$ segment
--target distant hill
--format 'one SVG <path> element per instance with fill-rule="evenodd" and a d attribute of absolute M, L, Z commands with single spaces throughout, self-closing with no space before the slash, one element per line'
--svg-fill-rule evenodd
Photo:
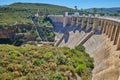
<path fill-rule="evenodd" d="M 11 25 L 17 22 L 20 23 L 26 23 L 24 24 L 29 23 L 33 23 L 30 21 L 32 20 L 27 17 L 31 14 L 37 14 L 35 13 L 44 14 L 65 14 L 63 13 L 67 11 L 69 12 L 73 12 L 76 10 L 62 6 L 54 5 L 50 4 L 34 3 L 15 3 L 13 4 L 12 4 L 4 6 L 0 6 L 0 25 Z"/>
<path fill-rule="evenodd" d="M 120 7 L 114 7 L 112 8 L 96 8 L 96 11 L 99 13 L 103 12 L 101 13 L 106 13 L 117 14 L 115 13 L 120 14 Z M 93 12 L 93 8 L 89 8 L 91 9 L 86 9 L 86 11 Z"/>
<path fill-rule="evenodd" d="M 56 5 L 50 4 L 36 3 L 16 3 L 6 6 L 8 7 L 18 9 L 24 9 L 29 10 L 29 9 L 34 11 L 37 12 L 35 11 L 40 12 L 44 14 L 61 14 L 67 11 L 70 12 L 75 11 L 73 9 L 63 6 Z"/>
<path fill-rule="evenodd" d="M 64 12 L 68 12 L 71 13 L 75 12 L 75 9 L 70 8 L 63 6 L 54 5 L 50 4 L 36 3 L 16 3 L 8 5 L 0 6 L 0 26 L 6 26 L 11 25 L 17 22 L 18 23 L 23 23 L 25 24 L 32 23 L 31 19 L 27 17 L 30 15 L 33 14 L 33 15 L 37 13 L 42 14 L 64 14 Z M 117 8 L 103 8 L 102 11 L 104 13 L 120 13 L 120 7 L 115 7 Z M 87 11 L 91 12 L 94 10 L 91 8 L 89 9 L 84 10 Z M 101 12 L 101 8 L 96 8 L 98 13 Z"/>
<path fill-rule="evenodd" d="M 37 3 L 15 3 L 7 6 L 9 6 L 9 7 L 22 8 L 34 9 L 37 8 L 44 8 L 42 7 L 47 8 L 64 8 L 69 9 L 67 7 L 56 5 L 51 4 Z"/>

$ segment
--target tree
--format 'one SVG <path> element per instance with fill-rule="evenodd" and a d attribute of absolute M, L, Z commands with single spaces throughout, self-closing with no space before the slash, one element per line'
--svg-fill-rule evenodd
<path fill-rule="evenodd" d="M 83 8 L 81 8 L 80 13 L 83 14 Z"/>
<path fill-rule="evenodd" d="M 107 11 L 106 16 L 109 16 L 109 13 Z"/>
<path fill-rule="evenodd" d="M 100 8 L 101 13 L 103 13 L 103 8 Z"/>
<path fill-rule="evenodd" d="M 103 10 L 103 8 L 100 8 L 100 15 L 103 16 L 104 15 Z"/>
<path fill-rule="evenodd" d="M 96 8 L 93 8 L 93 11 L 94 17 L 97 11 Z"/>
<path fill-rule="evenodd" d="M 114 13 L 113 16 L 120 16 L 116 13 Z"/>
<path fill-rule="evenodd" d="M 41 40 L 40 36 L 39 38 L 38 36 L 36 39 L 37 42 L 40 42 Z"/>
<path fill-rule="evenodd" d="M 74 7 L 77 12 L 77 6 L 74 6 Z"/>

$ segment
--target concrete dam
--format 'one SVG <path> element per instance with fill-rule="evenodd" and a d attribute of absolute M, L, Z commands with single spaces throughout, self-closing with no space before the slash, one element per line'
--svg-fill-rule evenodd
<path fill-rule="evenodd" d="M 72 16 L 54 15 L 49 15 L 48 17 L 50 18 L 54 26 L 54 31 L 56 35 L 55 39 L 56 41 L 55 46 L 66 46 L 72 48 L 73 48 L 78 45 L 81 44 L 86 48 L 86 52 L 92 57 L 94 58 L 94 68 L 92 72 L 92 80 L 120 80 L 120 20 L 112 19 L 113 18 L 98 17 L 94 17 L 76 16 Z"/>

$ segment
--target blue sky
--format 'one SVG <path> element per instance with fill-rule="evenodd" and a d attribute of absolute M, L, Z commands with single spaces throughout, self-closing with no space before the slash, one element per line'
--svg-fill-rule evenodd
<path fill-rule="evenodd" d="M 23 2 L 38 3 L 45 3 L 59 5 L 65 6 L 69 7 L 74 8 L 74 6 L 76 6 L 80 9 L 83 8 L 83 9 L 96 7 L 99 8 L 104 7 L 105 8 L 116 7 L 120 7 L 120 0 L 0 0 L 0 5 L 6 5 L 17 2 Z"/>

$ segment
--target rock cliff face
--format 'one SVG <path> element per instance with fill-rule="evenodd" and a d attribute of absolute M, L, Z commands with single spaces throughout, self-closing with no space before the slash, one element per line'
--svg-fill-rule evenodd
<path fill-rule="evenodd" d="M 36 39 L 35 30 L 34 31 L 32 25 L 22 24 L 15 24 L 11 26 L 10 25 L 7 29 L 1 28 L 0 29 L 0 41 L 3 42 L 5 42 L 3 40 L 5 39 L 6 41 L 6 39 L 14 41 L 19 39 L 23 39 L 25 41 L 35 40 Z M 31 31 L 33 30 L 34 32 Z M 34 37 L 33 35 L 34 33 Z M 31 33 L 32 32 L 32 35 Z"/>
<path fill-rule="evenodd" d="M 108 39 L 108 35 L 104 34 L 95 34 L 91 36 L 83 45 L 85 46 L 86 50 L 86 52 L 90 54 L 90 56 L 94 58 L 94 68 L 92 74 L 93 72 L 93 76 L 92 80 L 119 80 L 120 72 L 120 50 L 116 50 L 116 46 L 118 45 L 113 45 L 114 43 L 114 41 L 111 41 L 109 37 Z M 62 36 L 62 39 L 60 43 L 59 41 L 59 46 L 66 46 L 72 48 L 73 48 L 78 45 L 79 45 L 79 44 L 82 38 L 83 39 L 88 33 L 83 29 L 82 31 L 82 25 L 76 25 L 76 23 L 70 22 L 71 21 L 66 22 L 66 26 L 64 28 L 65 23 L 64 21 L 64 17 L 62 17 L 63 19 L 62 21 L 61 18 L 57 17 L 52 18 L 51 16 L 51 20 L 53 20 L 53 23 L 55 27 L 56 39 L 56 40 L 60 40 Z M 117 34 L 119 34 L 120 29 L 119 29 Z M 105 30 L 107 30 L 107 34 L 109 33 L 107 29 Z M 107 26 L 104 23 L 105 27 Z M 110 29 L 109 30 L 111 33 Z M 113 33 L 115 32 L 114 30 Z M 69 20 L 71 20 L 70 18 Z M 113 37 L 112 35 L 111 37 Z"/>
<path fill-rule="evenodd" d="M 13 38 L 14 37 L 14 33 L 12 29 L 8 28 L 10 29 L 5 29 L 1 28 L 0 31 L 0 36 L 1 40 L 3 38 Z"/>

